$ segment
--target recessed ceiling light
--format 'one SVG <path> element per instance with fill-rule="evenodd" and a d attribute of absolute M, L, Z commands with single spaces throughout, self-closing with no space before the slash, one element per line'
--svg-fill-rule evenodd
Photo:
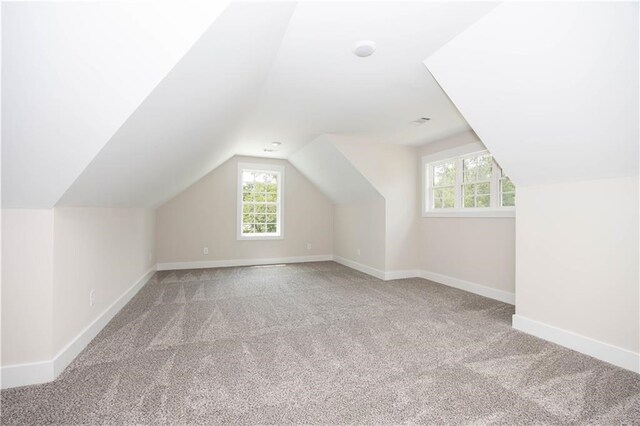
<path fill-rule="evenodd" d="M 273 146 L 277 146 L 275 147 L 282 145 L 282 143 L 277 141 L 275 141 L 270 144 Z"/>
<path fill-rule="evenodd" d="M 377 48 L 376 43 L 370 40 L 361 40 L 355 44 L 353 48 L 353 52 L 356 56 L 361 57 L 367 57 L 373 54 Z"/>
<path fill-rule="evenodd" d="M 415 125 L 421 125 L 431 120 L 431 118 L 429 117 L 422 117 L 418 119 L 410 122 L 410 124 Z"/>
<path fill-rule="evenodd" d="M 278 150 L 276 149 L 270 148 L 266 148 L 265 147 L 264 152 L 275 152 Z"/>

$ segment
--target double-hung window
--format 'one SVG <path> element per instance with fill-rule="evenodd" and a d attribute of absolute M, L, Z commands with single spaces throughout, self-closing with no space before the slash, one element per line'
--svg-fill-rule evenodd
<path fill-rule="evenodd" d="M 514 185 L 489 152 L 485 150 L 477 150 L 469 153 L 448 156 L 442 154 L 423 158 L 424 191 L 423 216 L 460 216 L 464 217 L 483 216 L 509 217 L 515 215 L 515 205 L 516 191 Z"/>
<path fill-rule="evenodd" d="M 283 239 L 283 197 L 284 167 L 275 165 L 238 163 L 238 239 L 245 240 L 276 239 Z"/>

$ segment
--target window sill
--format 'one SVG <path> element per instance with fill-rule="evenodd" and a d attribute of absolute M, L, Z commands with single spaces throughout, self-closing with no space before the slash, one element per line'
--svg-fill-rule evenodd
<path fill-rule="evenodd" d="M 249 236 L 241 235 L 237 237 L 237 240 L 242 241 L 251 241 L 270 240 L 280 240 L 284 239 L 284 235 L 263 235 Z"/>
<path fill-rule="evenodd" d="M 469 218 L 515 218 L 515 209 L 507 209 L 503 210 L 483 210 L 463 211 L 459 210 L 441 211 L 430 211 L 422 213 L 422 217 L 427 218 L 431 217 L 434 218 L 446 218 L 450 217 Z"/>

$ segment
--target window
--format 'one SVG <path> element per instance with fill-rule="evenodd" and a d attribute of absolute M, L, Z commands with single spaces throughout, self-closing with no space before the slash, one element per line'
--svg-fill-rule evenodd
<path fill-rule="evenodd" d="M 458 150 L 454 150 L 458 155 L 451 152 L 449 156 L 443 153 L 423 158 L 424 188 L 423 216 L 514 216 L 516 192 L 514 184 L 504 173 L 488 151 L 478 151 L 460 155 Z"/>
<path fill-rule="evenodd" d="M 283 192 L 284 168 L 281 166 L 239 163 L 238 168 L 238 239 L 245 240 L 276 239 L 283 238 Z"/>

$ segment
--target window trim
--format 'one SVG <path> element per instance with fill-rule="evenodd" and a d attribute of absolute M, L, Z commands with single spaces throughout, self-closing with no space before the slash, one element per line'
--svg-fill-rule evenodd
<path fill-rule="evenodd" d="M 237 167 L 237 209 L 236 213 L 237 225 L 237 240 L 247 241 L 276 240 L 284 239 L 284 190 L 285 170 L 285 166 L 263 163 L 248 163 L 238 162 Z M 242 190 L 242 174 L 244 170 L 259 171 L 270 173 L 275 173 L 279 174 L 277 182 L 278 187 L 277 191 L 278 195 L 277 223 L 279 232 L 277 235 L 271 235 L 257 234 L 251 235 L 242 233 L 242 213 L 243 209 Z"/>
<path fill-rule="evenodd" d="M 469 144 L 422 157 L 422 180 L 421 203 L 422 217 L 515 217 L 516 207 L 502 207 L 496 204 L 500 202 L 499 183 L 500 178 L 499 173 L 492 173 L 490 183 L 491 207 L 485 208 L 463 208 L 461 205 L 462 201 L 461 197 L 456 197 L 455 202 L 455 207 L 446 209 L 430 209 L 430 205 L 432 170 L 429 166 L 452 159 L 456 159 L 456 188 L 462 180 L 462 159 L 475 156 L 486 152 L 491 154 L 481 142 L 477 142 Z M 494 158 L 492 167 L 498 166 Z"/>

